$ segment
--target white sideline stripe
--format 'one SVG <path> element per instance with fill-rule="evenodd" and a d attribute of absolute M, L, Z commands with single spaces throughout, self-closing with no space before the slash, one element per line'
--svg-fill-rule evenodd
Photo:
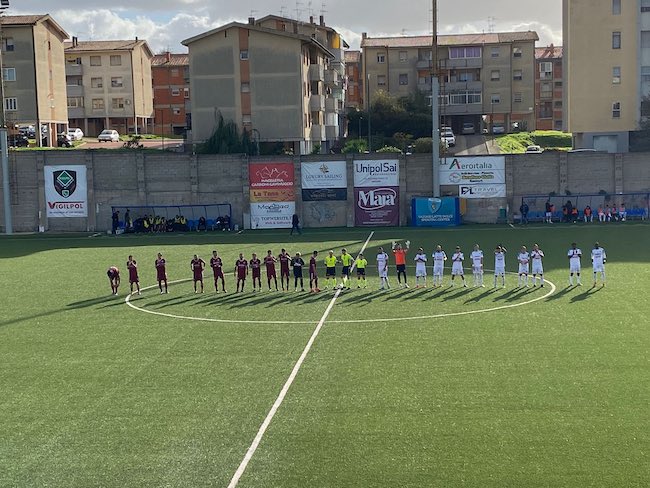
<path fill-rule="evenodd" d="M 286 395 L 297 375 L 312 346 L 320 332 L 335 303 L 342 290 L 338 289 L 329 304 L 311 336 L 278 396 L 259 429 L 252 443 L 248 449 L 242 461 L 233 476 L 227 488 L 235 488 L 257 449 L 265 433 L 279 408 L 283 402 Z M 369 234 L 359 254 L 364 252 L 374 233 L 374 231 Z M 352 269 L 355 267 L 353 263 Z"/>

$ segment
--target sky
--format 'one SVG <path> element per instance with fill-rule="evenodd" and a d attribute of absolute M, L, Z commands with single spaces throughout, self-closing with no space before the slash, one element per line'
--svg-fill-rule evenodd
<path fill-rule="evenodd" d="M 185 52 L 182 40 L 235 20 L 245 22 L 250 15 L 259 18 L 269 14 L 281 15 L 307 21 L 310 15 L 324 15 L 326 23 L 339 31 L 354 50 L 358 48 L 362 33 L 367 32 L 370 37 L 431 34 L 432 0 L 407 0 L 400 2 L 373 0 L 221 0 L 58 0 L 10 0 L 11 6 L 5 13 L 9 15 L 49 13 L 70 35 L 86 40 L 131 39 L 136 37 L 146 39 L 154 52 Z M 561 45 L 561 0 L 540 1 L 536 0 L 438 0 L 438 34 L 456 33 L 499 32 L 518 30 L 535 30 L 540 38 L 540 45 L 554 44 Z"/>

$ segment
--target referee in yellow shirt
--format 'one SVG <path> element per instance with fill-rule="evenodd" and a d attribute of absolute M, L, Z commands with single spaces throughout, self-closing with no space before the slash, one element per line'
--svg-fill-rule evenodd
<path fill-rule="evenodd" d="M 326 283 L 325 290 L 329 289 L 330 280 L 333 280 L 334 283 L 332 288 L 336 288 L 336 271 L 335 267 L 338 261 L 337 257 L 335 256 L 333 251 L 330 250 L 324 261 L 326 268 L 326 275 L 325 273 Z"/>
<path fill-rule="evenodd" d="M 361 252 L 355 262 L 355 266 L 357 274 L 358 284 L 357 288 L 362 288 L 361 281 L 363 281 L 363 288 L 367 288 L 366 273 L 366 269 L 368 262 L 364 257 Z"/>
<path fill-rule="evenodd" d="M 350 269 L 353 262 L 353 258 L 350 254 L 349 255 L 344 247 L 341 251 L 342 253 L 340 259 L 342 266 L 342 272 L 341 276 L 342 282 L 342 286 L 346 287 L 349 291 L 350 287 L 349 281 L 350 279 Z"/>

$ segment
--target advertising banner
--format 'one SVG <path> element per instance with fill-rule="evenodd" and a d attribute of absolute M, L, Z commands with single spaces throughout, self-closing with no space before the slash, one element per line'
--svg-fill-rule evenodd
<path fill-rule="evenodd" d="M 291 228 L 292 217 L 295 211 L 294 166 L 292 162 L 270 162 L 266 163 L 249 163 L 249 180 L 251 227 L 255 229 L 286 228 Z"/>
<path fill-rule="evenodd" d="M 331 161 L 329 162 L 305 162 L 301 163 L 301 186 L 303 190 L 322 189 L 347 189 L 347 170 L 345 161 Z"/>
<path fill-rule="evenodd" d="M 342 188 L 338 189 L 302 189 L 302 201 L 343 201 L 347 200 L 347 188 Z"/>
<path fill-rule="evenodd" d="M 394 187 L 370 188 L 355 188 L 355 223 L 359 226 L 399 226 L 399 186 Z"/>
<path fill-rule="evenodd" d="M 455 197 L 444 197 L 442 198 L 414 198 L 412 201 L 412 225 L 418 227 L 444 227 L 461 225 L 459 199 Z"/>
<path fill-rule="evenodd" d="M 490 198 L 504 198 L 507 196 L 506 191 L 506 184 L 475 184 L 473 185 L 459 185 L 459 197 L 469 199 Z"/>
<path fill-rule="evenodd" d="M 496 184 L 505 184 L 505 156 L 472 156 L 470 157 L 463 157 L 445 158 L 441 160 L 440 171 L 440 185 L 451 185 Z"/>
<path fill-rule="evenodd" d="M 44 171 L 46 210 L 46 214 L 48 218 L 82 217 L 88 217 L 87 185 L 86 166 L 80 165 L 72 165 L 70 166 L 44 166 Z"/>
<path fill-rule="evenodd" d="M 358 188 L 399 187 L 399 160 L 364 160 L 354 162 L 354 186 Z"/>

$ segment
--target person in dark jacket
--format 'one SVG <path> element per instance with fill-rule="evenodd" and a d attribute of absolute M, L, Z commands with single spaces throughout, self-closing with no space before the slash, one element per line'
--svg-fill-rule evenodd
<path fill-rule="evenodd" d="M 300 223 L 299 218 L 297 214 L 293 214 L 292 219 L 292 228 L 290 234 L 292 236 L 295 229 L 299 235 L 301 234 Z"/>

